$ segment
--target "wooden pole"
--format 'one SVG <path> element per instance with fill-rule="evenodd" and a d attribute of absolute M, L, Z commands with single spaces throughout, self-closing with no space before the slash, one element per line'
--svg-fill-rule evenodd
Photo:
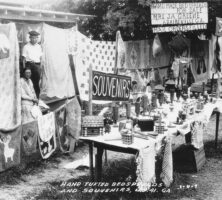
<path fill-rule="evenodd" d="M 88 115 L 92 115 L 92 64 L 90 64 L 89 67 L 89 94 L 88 109 L 88 113 L 89 111 Z"/>
<path fill-rule="evenodd" d="M 216 124 L 215 137 L 215 149 L 217 149 L 218 135 L 219 127 L 220 113 L 218 110 L 216 113 Z"/>

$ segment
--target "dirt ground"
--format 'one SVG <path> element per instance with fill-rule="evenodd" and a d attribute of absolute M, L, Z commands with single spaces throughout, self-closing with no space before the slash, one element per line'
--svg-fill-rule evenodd
<path fill-rule="evenodd" d="M 102 199 L 106 200 L 125 199 L 131 200 L 140 199 L 162 199 L 199 200 L 222 200 L 222 142 L 221 137 L 222 119 L 220 120 L 219 137 L 218 147 L 216 151 L 214 148 L 215 130 L 215 116 L 212 117 L 208 125 L 208 130 L 204 138 L 206 158 L 206 162 L 202 169 L 196 173 L 182 173 L 174 172 L 174 182 L 170 188 L 169 193 L 154 195 L 120 194 L 110 195 L 105 195 L 97 197 L 90 195 L 74 194 L 60 194 L 59 191 L 61 183 L 65 181 L 89 181 L 89 171 L 87 167 L 80 167 L 74 170 L 72 169 L 65 169 L 64 165 L 71 162 L 82 159 L 88 152 L 88 147 L 80 142 L 73 155 L 63 155 L 58 152 L 48 160 L 38 160 L 31 162 L 28 166 L 21 168 L 14 168 L 0 174 L 0 200 L 53 199 L 87 199 Z M 108 177 L 114 180 L 123 181 L 135 176 L 135 168 L 134 159 L 131 155 L 108 152 L 109 163 L 103 168 L 105 169 L 103 174 L 104 180 Z"/>

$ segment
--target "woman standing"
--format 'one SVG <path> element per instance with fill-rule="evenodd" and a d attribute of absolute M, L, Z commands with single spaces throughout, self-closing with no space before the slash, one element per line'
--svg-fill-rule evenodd
<path fill-rule="evenodd" d="M 28 67 L 27 66 L 24 70 L 23 76 L 21 79 L 21 89 L 22 115 L 22 123 L 27 123 L 27 122 L 35 120 L 35 119 L 32 114 L 32 112 L 31 112 L 34 106 L 34 105 L 38 105 L 38 100 L 36 96 L 36 95 L 31 78 L 31 69 Z"/>

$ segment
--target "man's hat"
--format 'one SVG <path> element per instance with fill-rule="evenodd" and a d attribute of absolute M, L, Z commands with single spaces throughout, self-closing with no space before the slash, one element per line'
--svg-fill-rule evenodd
<path fill-rule="evenodd" d="M 41 35 L 36 31 L 33 30 L 29 32 L 29 35 L 32 36 L 36 36 Z"/>

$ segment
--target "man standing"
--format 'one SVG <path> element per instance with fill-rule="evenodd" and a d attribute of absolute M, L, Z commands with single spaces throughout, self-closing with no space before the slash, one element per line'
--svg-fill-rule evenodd
<path fill-rule="evenodd" d="M 33 83 L 34 88 L 37 98 L 39 98 L 40 90 L 39 84 L 40 80 L 41 72 L 40 64 L 42 55 L 42 51 L 41 47 L 38 43 L 38 39 L 39 33 L 35 31 L 31 31 L 29 32 L 30 38 L 30 42 L 27 43 L 23 48 L 22 56 L 23 58 L 23 68 L 28 67 L 31 69 L 32 74 L 31 79 Z"/>

